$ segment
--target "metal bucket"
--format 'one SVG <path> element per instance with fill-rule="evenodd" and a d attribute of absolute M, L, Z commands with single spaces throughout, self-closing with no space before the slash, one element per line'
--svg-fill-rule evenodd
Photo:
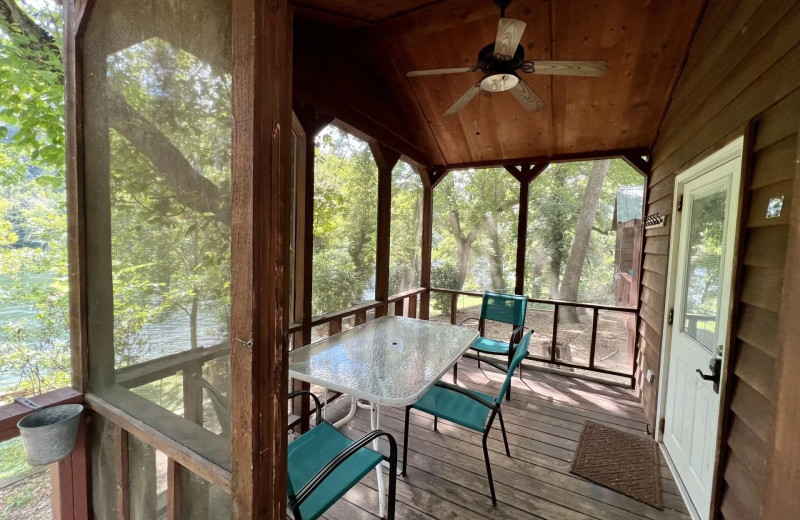
<path fill-rule="evenodd" d="M 32 466 L 38 466 L 50 464 L 66 458 L 74 449 L 83 406 L 78 404 L 68 404 L 38 409 L 20 420 L 17 425 L 21 435 L 27 458 L 28 464 Z"/>

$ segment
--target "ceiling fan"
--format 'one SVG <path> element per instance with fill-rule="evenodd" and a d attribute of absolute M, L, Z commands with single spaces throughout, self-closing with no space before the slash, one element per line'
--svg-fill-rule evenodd
<path fill-rule="evenodd" d="M 485 77 L 464 93 L 443 115 L 447 116 L 456 114 L 483 89 L 489 92 L 509 91 L 527 111 L 534 112 L 544 108 L 544 102 L 525 81 L 518 76 L 518 71 L 530 74 L 588 76 L 589 77 L 602 77 L 606 72 L 608 67 L 605 61 L 524 61 L 524 49 L 519 43 L 526 25 L 523 21 L 505 17 L 505 10 L 512 0 L 493 0 L 500 10 L 500 18 L 495 42 L 487 45 L 479 51 L 477 66 L 413 71 L 407 73 L 407 77 L 411 77 L 482 71 Z"/>

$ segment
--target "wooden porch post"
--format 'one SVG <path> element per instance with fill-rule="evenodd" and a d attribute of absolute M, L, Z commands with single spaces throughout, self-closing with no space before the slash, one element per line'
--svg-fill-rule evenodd
<path fill-rule="evenodd" d="M 528 216 L 529 210 L 529 195 L 530 183 L 550 164 L 545 162 L 532 165 L 523 165 L 518 169 L 515 167 L 505 167 L 520 183 L 517 248 L 516 265 L 516 273 L 515 294 L 524 294 L 524 285 L 527 239 Z"/>
<path fill-rule="evenodd" d="M 433 189 L 431 179 L 431 172 L 427 169 L 421 167 L 418 171 L 423 184 L 422 230 L 421 251 L 421 273 L 420 284 L 427 290 L 421 294 L 420 312 L 419 319 L 429 320 L 430 315 L 431 259 L 432 237 L 433 197 Z"/>
<path fill-rule="evenodd" d="M 313 255 L 313 234 L 315 149 L 314 142 L 316 135 L 334 119 L 330 116 L 318 113 L 313 107 L 298 104 L 294 111 L 302 131 L 303 144 L 296 152 L 302 155 L 301 166 L 297 167 L 296 188 L 296 250 L 295 265 L 288 268 L 295 268 L 295 291 L 294 320 L 303 324 L 299 340 L 299 347 L 311 343 Z M 301 416 L 299 428 L 303 433 L 309 429 L 310 399 L 306 396 L 295 400 L 293 411 Z M 310 390 L 310 384 L 297 380 L 293 384 L 292 390 Z"/>
<path fill-rule="evenodd" d="M 375 141 L 370 141 L 369 146 L 378 169 L 378 193 L 376 255 L 376 277 L 375 300 L 386 302 L 389 296 L 389 273 L 391 212 L 391 194 L 392 170 L 400 158 L 400 154 Z M 386 316 L 387 310 L 386 305 L 375 308 L 375 317 Z"/>
<path fill-rule="evenodd" d="M 232 515 L 235 519 L 280 518 L 286 515 L 287 359 L 281 336 L 288 324 L 287 307 L 289 291 L 288 262 L 288 213 L 291 188 L 291 134 L 292 22 L 287 0 L 232 0 L 233 114 L 232 182 L 232 329 L 231 338 L 232 402 Z"/>
<path fill-rule="evenodd" d="M 67 213 L 70 333 L 72 380 L 72 387 L 82 393 L 88 392 L 89 378 L 88 347 L 87 340 L 85 240 L 84 211 L 83 118 L 81 41 L 93 4 L 92 0 L 68 0 L 64 5 L 65 34 L 64 41 L 66 168 Z M 75 450 L 68 458 L 51 467 L 53 517 L 58 520 L 89 518 L 91 451 L 88 442 L 87 419 L 83 418 L 80 425 Z"/>

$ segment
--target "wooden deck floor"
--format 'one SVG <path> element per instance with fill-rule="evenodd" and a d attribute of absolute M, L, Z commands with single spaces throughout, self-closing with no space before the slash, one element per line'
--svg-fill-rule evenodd
<path fill-rule="evenodd" d="M 412 412 L 409 446 L 408 476 L 398 478 L 397 501 L 397 519 L 459 519 L 628 520 L 688 520 L 689 516 L 670 472 L 662 459 L 662 485 L 665 510 L 659 510 L 568 473 L 571 459 L 585 420 L 591 420 L 641 434 L 646 432 L 644 414 L 630 390 L 531 370 L 526 372 L 522 381 L 515 375 L 511 401 L 502 404 L 512 457 L 505 455 L 499 430 L 492 432 L 489 447 L 498 504 L 492 508 L 479 434 L 445 421 L 439 421 L 439 433 L 433 432 L 431 416 Z M 377 519 L 377 488 L 376 475 L 372 472 L 324 515 L 329 520 Z M 459 362 L 459 384 L 492 394 L 498 392 L 504 374 L 484 365 L 480 370 L 473 360 Z M 403 438 L 403 409 L 383 408 L 381 428 L 395 436 L 399 447 Z M 359 409 L 358 415 L 342 430 L 350 437 L 359 438 L 370 430 L 368 411 Z M 342 416 L 350 404 L 341 399 L 329 409 L 328 420 Z M 444 380 L 453 380 L 450 373 Z"/>

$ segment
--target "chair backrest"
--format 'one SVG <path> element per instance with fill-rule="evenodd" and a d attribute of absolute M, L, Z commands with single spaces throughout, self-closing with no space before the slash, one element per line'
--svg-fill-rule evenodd
<path fill-rule="evenodd" d="M 524 335 L 522 339 L 516 347 L 511 363 L 508 367 L 508 372 L 499 394 L 495 401 L 497 404 L 501 404 L 511 384 L 512 378 L 516 369 L 523 360 L 528 354 L 530 341 L 533 331 L 531 331 Z"/>
<path fill-rule="evenodd" d="M 528 300 L 527 296 L 501 293 L 486 291 L 483 296 L 480 319 L 506 323 L 516 326 L 520 326 L 524 325 Z"/>

